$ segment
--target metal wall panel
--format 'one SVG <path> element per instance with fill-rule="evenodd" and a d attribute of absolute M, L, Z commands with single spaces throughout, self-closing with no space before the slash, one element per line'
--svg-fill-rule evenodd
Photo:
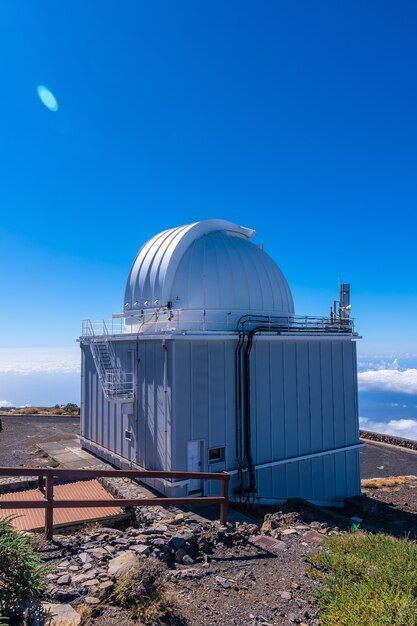
<path fill-rule="evenodd" d="M 208 438 L 208 448 L 214 448 L 226 446 L 226 391 L 225 368 L 225 346 L 224 342 L 212 342 L 208 344 L 208 410 L 209 416 L 208 423 L 209 427 Z"/>
<path fill-rule="evenodd" d="M 283 340 L 272 338 L 268 341 L 263 338 L 254 342 L 251 359 L 251 401 L 252 451 L 255 465 L 359 443 L 356 395 L 355 345 L 352 341 Z M 257 471 L 257 482 L 258 496 L 265 499 L 284 498 L 297 496 L 318 501 L 335 501 L 360 492 L 359 449 L 264 469 Z"/>
<path fill-rule="evenodd" d="M 193 341 L 191 344 L 191 358 L 192 362 L 191 375 L 191 415 L 192 419 L 191 424 L 191 440 L 203 440 L 207 446 L 209 427 L 209 412 L 208 408 L 209 402 L 209 380 L 208 357 L 208 347 L 207 342 Z"/>
<path fill-rule="evenodd" d="M 135 410 L 129 418 L 122 415 L 121 403 L 110 402 L 104 396 L 92 356 L 90 347 L 86 344 L 83 348 L 83 371 L 82 376 L 83 382 L 83 413 L 81 421 L 81 435 L 87 439 L 129 460 L 135 456 L 134 449 L 136 443 L 136 435 L 129 441 L 125 437 L 125 430 L 130 429 L 134 435 L 137 434 Z M 120 360 L 121 366 L 125 367 L 128 345 L 116 341 L 114 345 L 117 356 Z"/>
<path fill-rule="evenodd" d="M 173 393 L 172 400 L 172 470 L 178 470 L 185 469 L 187 460 L 186 453 L 186 442 L 193 439 L 192 400 L 191 384 L 192 376 L 191 342 L 181 341 L 172 343 L 172 389 Z"/>
<path fill-rule="evenodd" d="M 323 437 L 323 449 L 329 449 L 335 447 L 333 400 L 333 391 L 332 368 L 333 370 L 331 343 L 330 341 L 320 342 L 320 363 L 321 385 L 322 411 L 322 425 L 321 429 Z"/>
<path fill-rule="evenodd" d="M 284 391 L 284 431 L 283 435 L 285 443 L 285 458 L 299 455 L 298 438 L 297 401 L 297 373 L 296 346 L 295 342 L 285 341 L 283 345 L 284 371 L 284 379 L 283 383 Z M 290 479 L 291 483 L 295 483 L 295 477 L 292 476 L 293 470 L 290 471 L 291 475 Z M 262 416 L 259 416 L 260 421 L 258 427 L 263 428 Z M 271 368 L 274 372 L 274 364 L 271 362 Z M 255 351 L 257 347 L 257 343 L 255 343 Z M 258 419 L 255 413 L 255 420 Z"/>
<path fill-rule="evenodd" d="M 259 345 L 252 358 L 255 367 L 251 367 L 250 374 L 251 387 L 253 391 L 251 406 L 251 411 L 263 416 L 263 428 L 252 429 L 252 434 L 251 441 L 253 450 L 259 463 L 269 461 L 271 457 L 270 440 L 270 398 L 268 393 L 264 393 L 269 389 L 269 382 L 267 379 L 267 367 L 269 363 L 269 346 L 266 342 Z"/>
<path fill-rule="evenodd" d="M 308 348 L 309 364 L 309 387 L 310 393 L 309 402 L 310 406 L 311 444 L 311 452 L 317 452 L 324 449 L 324 438 L 323 431 L 324 427 L 322 417 L 322 402 L 321 379 L 321 357 L 320 350 L 321 346 L 320 342 L 309 342 Z"/>
<path fill-rule="evenodd" d="M 169 469 L 166 465 L 168 454 L 168 436 L 166 428 L 164 380 L 164 349 L 162 341 L 139 341 L 138 346 L 138 361 L 136 374 L 137 378 L 138 398 L 137 437 L 137 444 L 136 463 L 147 469 Z"/>
<path fill-rule="evenodd" d="M 311 453 L 311 421 L 310 398 L 309 357 L 308 343 L 298 341 L 296 344 L 297 398 L 297 413 L 296 417 L 298 426 L 297 430 L 298 440 L 298 454 L 301 455 Z"/>
<path fill-rule="evenodd" d="M 333 412 L 333 418 L 335 437 L 335 447 L 340 447 L 345 445 L 345 412 L 344 395 L 343 360 L 342 343 L 337 341 L 331 342 L 332 352 L 332 362 Z"/>
<path fill-rule="evenodd" d="M 176 341 L 173 346 L 173 415 L 173 463 L 178 470 L 186 470 L 186 447 L 187 441 L 203 440 L 202 470 L 222 471 L 227 466 L 222 462 L 208 464 L 208 449 L 225 447 L 226 461 L 230 467 L 235 464 L 235 407 L 234 342 L 194 340 L 188 341 Z"/>

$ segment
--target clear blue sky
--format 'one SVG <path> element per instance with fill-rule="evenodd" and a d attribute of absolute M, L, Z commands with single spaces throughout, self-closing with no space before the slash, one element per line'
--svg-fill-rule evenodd
<path fill-rule="evenodd" d="M 352 284 L 353 311 L 364 345 L 395 350 L 416 349 L 417 67 L 417 3 L 413 1 L 273 1 L 143 2 L 3 0 L 0 5 L 0 142 L 0 240 L 1 270 L 0 346 L 73 346 L 83 317 L 104 318 L 122 309 L 125 279 L 138 248 L 153 234 L 168 227 L 212 217 L 228 219 L 258 230 L 258 238 L 284 271 L 293 291 L 297 314 L 325 314 L 337 291 L 338 277 Z M 36 90 L 43 84 L 56 96 L 59 107 L 54 113 L 43 105 Z"/>

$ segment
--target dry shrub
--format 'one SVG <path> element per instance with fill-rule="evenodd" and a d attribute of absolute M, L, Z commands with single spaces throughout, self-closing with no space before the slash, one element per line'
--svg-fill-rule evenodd
<path fill-rule="evenodd" d="M 145 559 L 137 566 L 133 568 L 120 578 L 111 596 L 112 600 L 121 607 L 128 609 L 131 616 L 144 621 L 148 624 L 174 624 L 178 616 L 178 610 L 174 599 L 166 587 L 165 568 L 161 562 L 151 557 Z"/>
<path fill-rule="evenodd" d="M 37 414 L 56 415 L 63 415 L 80 416 L 80 408 L 74 403 L 69 403 L 65 405 L 56 405 L 52 407 L 33 407 L 35 406 L 15 408 L 10 411 L 10 414 L 23 415 Z"/>
<path fill-rule="evenodd" d="M 414 480 L 417 480 L 417 477 L 411 476 L 408 477 L 404 476 L 392 476 L 388 477 L 370 479 L 366 479 L 362 480 L 362 488 L 369 489 L 379 489 L 387 487 L 393 487 L 398 485 L 402 485 Z"/>
<path fill-rule="evenodd" d="M 102 526 L 99 522 L 95 521 L 92 521 L 87 523 L 83 526 L 85 534 L 88 535 L 94 534 L 100 530 Z"/>
<path fill-rule="evenodd" d="M 84 604 L 76 607 L 78 613 L 80 614 L 81 618 L 81 624 L 84 626 L 88 626 L 91 624 L 92 620 L 92 615 L 94 610 L 93 607 Z"/>

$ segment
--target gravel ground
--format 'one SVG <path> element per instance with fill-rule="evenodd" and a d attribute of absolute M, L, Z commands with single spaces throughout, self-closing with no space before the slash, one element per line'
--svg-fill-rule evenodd
<path fill-rule="evenodd" d="M 207 569 L 203 569 L 204 577 L 196 580 L 179 580 L 176 584 L 176 594 L 179 605 L 186 624 L 251 626 L 257 624 L 319 624 L 319 612 L 315 597 L 318 590 L 318 583 L 307 577 L 308 564 L 305 559 L 305 555 L 317 549 L 317 545 L 312 545 L 303 540 L 303 532 L 299 530 L 299 534 L 290 534 L 282 538 L 279 549 L 267 552 L 249 544 L 232 548 L 222 547 L 217 548 Z"/>
<path fill-rule="evenodd" d="M 397 485 L 390 487 L 380 487 L 376 489 L 363 489 L 363 495 L 382 505 L 388 505 L 383 507 L 385 512 L 385 518 L 391 521 L 391 526 L 386 530 L 392 534 L 410 534 L 411 538 L 417 539 L 417 481 L 412 479 L 407 479 L 404 484 Z M 399 524 L 400 526 L 399 532 L 394 531 Z"/>
<path fill-rule="evenodd" d="M 73 440 L 79 431 L 79 418 L 68 416 L 14 416 L 2 414 L 0 418 L 3 429 L 0 433 L 0 466 L 9 466 L 13 467 L 22 466 L 41 466 L 45 464 L 45 455 L 39 449 L 38 444 L 42 442 Z"/>
<path fill-rule="evenodd" d="M 320 626 L 320 611 L 317 604 L 317 594 L 321 588 L 321 581 L 309 577 L 308 555 L 321 548 L 326 535 L 343 532 L 351 527 L 350 515 L 362 516 L 365 524 L 371 524 L 376 528 L 400 536 L 417 529 L 415 514 L 392 508 L 377 499 L 360 498 L 360 503 L 338 511 L 318 510 L 300 501 L 293 501 L 282 507 L 264 508 L 255 511 L 263 526 L 239 522 L 226 528 L 212 522 L 199 522 L 185 514 L 167 515 L 167 510 L 153 507 L 141 509 L 142 522 L 136 519 L 137 527 L 120 531 L 97 527 L 58 536 L 51 542 L 44 542 L 40 537 L 40 550 L 49 563 L 58 568 L 53 575 L 45 601 L 70 603 L 78 612 L 88 607 L 92 612 L 85 624 L 92 626 L 133 625 L 128 612 L 116 607 L 108 596 L 103 598 L 101 587 L 113 581 L 98 584 L 109 579 L 111 559 L 133 552 L 142 558 L 155 557 L 167 562 L 167 585 L 176 608 L 174 620 L 152 622 L 153 626 L 167 624 L 182 626 L 289 626 L 294 623 L 303 626 Z M 170 557 L 166 552 L 174 537 L 176 542 L 182 536 L 182 547 L 173 549 Z M 176 560 L 180 552 L 191 556 L 190 564 Z M 259 544 L 266 540 L 270 543 L 267 549 Z M 86 562 L 86 553 L 91 555 L 92 561 Z M 80 569 L 87 574 L 79 576 Z M 406 484 L 401 493 L 406 493 Z"/>
<path fill-rule="evenodd" d="M 366 444 L 361 450 L 361 472 L 362 478 L 369 478 L 393 476 L 404 475 L 417 475 L 417 451 L 404 448 L 383 443 L 377 443 L 363 440 Z"/>

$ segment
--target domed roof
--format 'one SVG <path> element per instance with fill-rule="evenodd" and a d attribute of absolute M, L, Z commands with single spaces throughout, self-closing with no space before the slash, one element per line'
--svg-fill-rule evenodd
<path fill-rule="evenodd" d="M 126 313 L 167 306 L 174 309 L 189 310 L 219 310 L 247 313 L 264 313 L 292 315 L 295 311 L 290 289 L 284 275 L 268 254 L 250 241 L 256 232 L 224 220 L 212 219 L 163 231 L 152 238 L 141 248 L 130 271 L 125 292 L 124 309 Z"/>

